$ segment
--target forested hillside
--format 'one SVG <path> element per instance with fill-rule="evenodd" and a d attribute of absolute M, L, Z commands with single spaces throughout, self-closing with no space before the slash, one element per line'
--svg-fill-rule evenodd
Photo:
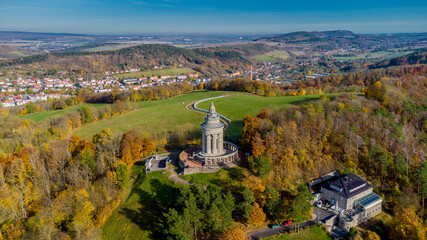
<path fill-rule="evenodd" d="M 410 65 L 419 64 L 427 64 L 427 49 L 424 49 L 417 51 L 414 53 L 410 54 L 400 57 L 387 60 L 372 65 L 369 67 L 373 69 L 376 68 L 386 68 L 392 66 Z"/>
<path fill-rule="evenodd" d="M 226 73 L 226 71 L 250 62 L 248 56 L 265 52 L 269 50 L 268 46 L 261 44 L 250 44 L 240 45 L 233 47 L 224 47 L 193 49 L 187 49 L 164 45 L 157 45 L 147 44 L 111 51 L 104 51 L 92 53 L 88 52 L 68 52 L 38 55 L 28 57 L 18 58 L 1 62 L 0 66 L 5 66 L 21 64 L 30 64 L 39 65 L 48 69 L 63 70 L 73 71 L 83 73 L 102 73 L 107 70 L 120 69 L 127 67 L 139 67 L 149 69 L 159 65 L 171 67 L 181 65 L 192 68 L 204 74 L 217 75 Z"/>
<path fill-rule="evenodd" d="M 243 148 L 251 152 L 253 159 L 249 165 L 258 176 L 263 178 L 265 186 L 272 186 L 278 191 L 288 191 L 305 182 L 337 169 L 342 173 L 357 173 L 372 182 L 375 190 L 384 197 L 384 211 L 392 214 L 395 219 L 376 231 L 383 239 L 425 239 L 425 229 L 422 224 L 425 219 L 425 199 L 427 195 L 427 102 L 427 80 L 424 72 L 412 73 L 397 77 L 368 78 L 371 84 L 363 89 L 364 97 L 353 94 L 342 95 L 333 99 L 325 99 L 316 102 L 303 104 L 297 108 L 278 112 L 262 111 L 256 118 L 249 116 L 245 118 L 240 141 Z"/>

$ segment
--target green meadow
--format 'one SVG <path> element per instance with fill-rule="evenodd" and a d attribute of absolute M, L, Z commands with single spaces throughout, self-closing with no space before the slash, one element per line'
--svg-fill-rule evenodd
<path fill-rule="evenodd" d="M 273 61 L 287 59 L 290 55 L 287 51 L 277 50 L 275 51 L 269 52 L 253 57 L 257 60 L 258 60 L 266 62 L 271 62 Z"/>
<path fill-rule="evenodd" d="M 217 112 L 232 120 L 226 134 L 230 138 L 236 140 L 240 135 L 241 128 L 243 127 L 243 120 L 247 115 L 256 116 L 263 108 L 267 108 L 273 111 L 285 109 L 307 101 L 318 100 L 321 96 L 331 97 L 337 94 L 315 95 L 296 96 L 274 97 L 264 97 L 246 94 L 235 94 L 222 98 L 214 99 L 209 101 L 201 102 L 197 107 L 204 109 L 208 109 L 211 102 L 213 102 Z"/>
<path fill-rule="evenodd" d="M 158 134 L 167 133 L 178 129 L 193 130 L 200 130 L 200 125 L 203 121 L 203 113 L 188 110 L 186 106 L 191 103 L 208 98 L 224 95 L 226 97 L 199 103 L 198 107 L 204 109 L 209 109 L 210 102 L 214 102 L 217 112 L 232 120 L 226 134 L 229 138 L 235 140 L 239 137 L 244 118 L 248 115 L 256 116 L 263 108 L 268 108 L 274 111 L 287 108 L 305 101 L 316 100 L 323 96 L 333 96 L 336 94 L 325 95 L 288 96 L 284 97 L 262 97 L 243 93 L 235 92 L 196 91 L 196 92 L 165 100 L 142 102 L 137 102 L 137 108 L 135 111 L 108 119 L 95 122 L 84 126 L 74 131 L 74 134 L 81 137 L 89 137 L 100 132 L 105 128 L 109 128 L 114 131 L 119 131 L 123 132 L 132 129 L 139 129 L 150 134 Z"/>

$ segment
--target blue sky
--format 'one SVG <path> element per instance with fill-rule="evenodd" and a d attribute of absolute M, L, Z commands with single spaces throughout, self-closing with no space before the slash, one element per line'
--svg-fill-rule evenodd
<path fill-rule="evenodd" d="M 427 32 L 427 0 L 370 0 L 346 1 L 296 0 L 292 1 L 284 0 L 261 0 L 255 1 L 233 0 L 119 0 L 0 0 L 0 30 L 9 31 L 58 32 L 96 34 L 142 34 L 146 33 L 175 34 L 189 33 L 216 34 L 220 33 L 257 34 L 283 33 L 302 30 L 313 31 L 342 29 L 362 33 Z"/>

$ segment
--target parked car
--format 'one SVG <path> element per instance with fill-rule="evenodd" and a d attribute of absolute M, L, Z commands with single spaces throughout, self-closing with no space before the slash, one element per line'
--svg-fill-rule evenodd
<path fill-rule="evenodd" d="M 278 224 L 272 224 L 271 227 L 272 229 L 276 229 L 280 227 Z"/>
<path fill-rule="evenodd" d="M 292 221 L 288 220 L 283 223 L 285 224 L 283 225 L 288 226 L 292 224 Z"/>
<path fill-rule="evenodd" d="M 322 204 L 322 202 L 320 199 L 316 204 L 317 207 L 320 208 L 321 208 Z"/>

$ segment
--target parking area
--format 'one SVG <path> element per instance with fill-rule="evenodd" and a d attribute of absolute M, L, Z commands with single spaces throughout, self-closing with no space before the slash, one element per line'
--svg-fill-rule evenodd
<path fill-rule="evenodd" d="M 316 207 L 318 206 L 313 206 L 313 214 L 315 214 L 315 219 L 313 219 L 313 221 L 318 222 L 322 222 L 326 219 L 329 219 L 330 217 L 335 215 L 335 214 L 326 210 L 322 208 Z"/>

